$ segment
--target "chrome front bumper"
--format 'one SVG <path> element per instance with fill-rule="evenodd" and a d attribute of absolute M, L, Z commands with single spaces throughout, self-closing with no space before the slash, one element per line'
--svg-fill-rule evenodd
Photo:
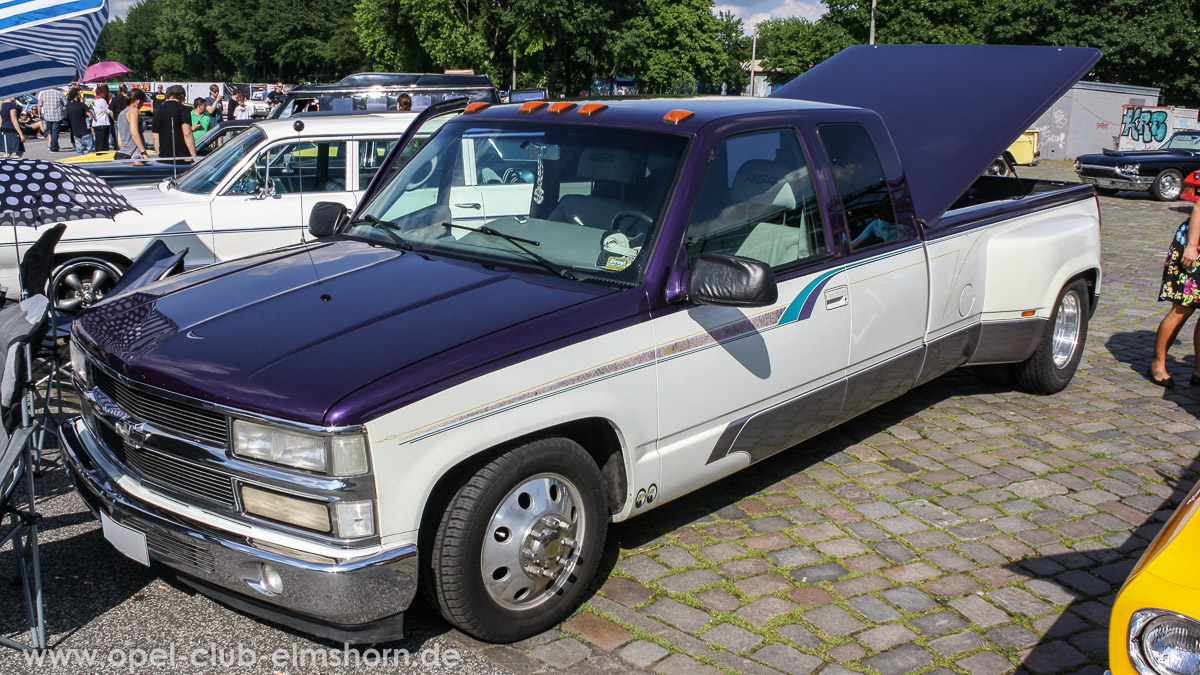
<path fill-rule="evenodd" d="M 182 582 L 237 609 L 305 632 L 340 641 L 356 643 L 386 641 L 401 637 L 403 613 L 416 595 L 418 552 L 412 544 L 371 556 L 324 562 L 306 560 L 256 547 L 253 540 L 184 518 L 163 508 L 138 499 L 121 488 L 117 481 L 125 477 L 109 450 L 93 436 L 79 417 L 60 427 L 65 462 L 79 492 L 91 511 L 146 534 L 150 559 L 178 572 Z M 271 564 L 283 580 L 282 593 L 272 593 L 263 582 L 263 564 Z"/>
<path fill-rule="evenodd" d="M 1153 177 L 1142 177 L 1130 179 L 1125 179 L 1090 176 L 1079 176 L 1080 182 L 1092 184 L 1096 187 L 1117 190 L 1140 191 L 1148 191 L 1155 180 Z"/>

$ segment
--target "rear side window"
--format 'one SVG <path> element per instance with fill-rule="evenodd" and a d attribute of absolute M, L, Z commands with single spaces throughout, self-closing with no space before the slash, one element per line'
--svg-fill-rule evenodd
<path fill-rule="evenodd" d="M 899 225 L 885 175 L 876 149 L 867 131 L 861 126 L 853 124 L 829 124 L 818 126 L 818 134 L 828 158 L 843 207 L 852 250 L 858 250 L 908 237 L 911 230 Z"/>
<path fill-rule="evenodd" d="M 762 261 L 775 269 L 828 253 L 826 237 L 807 163 L 794 129 L 776 129 L 733 136 L 721 141 L 713 151 L 686 237 L 686 245 L 690 262 L 702 254 L 730 254 Z"/>

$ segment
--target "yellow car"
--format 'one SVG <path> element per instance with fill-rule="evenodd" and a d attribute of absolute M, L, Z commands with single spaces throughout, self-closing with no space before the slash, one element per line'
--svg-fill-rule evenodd
<path fill-rule="evenodd" d="M 1200 515 L 1200 483 L 1179 507 L 1142 556 L 1121 589 L 1112 610 L 1109 633 L 1109 664 L 1112 675 L 1194 675 L 1200 672 Z"/>
<path fill-rule="evenodd" d="M 54 160 L 61 163 L 82 163 L 102 161 L 110 161 L 115 159 L 114 156 L 117 151 L 113 150 L 95 152 L 85 155 L 80 155 Z M 155 156 L 154 151 L 150 150 L 148 155 Z"/>

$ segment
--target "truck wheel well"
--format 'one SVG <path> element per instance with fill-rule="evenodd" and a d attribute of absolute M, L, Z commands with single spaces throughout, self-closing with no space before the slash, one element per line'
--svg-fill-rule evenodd
<path fill-rule="evenodd" d="M 1095 269 L 1090 269 L 1074 276 L 1063 286 L 1068 285 L 1073 281 L 1077 279 L 1082 279 L 1085 283 L 1087 287 L 1089 296 L 1089 313 L 1094 313 L 1098 299 L 1097 285 L 1098 281 L 1099 271 Z"/>
<path fill-rule="evenodd" d="M 110 252 L 73 252 L 69 253 L 55 253 L 53 266 L 56 268 L 69 260 L 77 258 L 89 257 L 102 259 L 117 265 L 123 269 L 127 269 L 130 265 L 131 261 L 122 255 Z"/>
<path fill-rule="evenodd" d="M 495 456 L 539 438 L 554 437 L 568 438 L 578 443 L 592 456 L 601 472 L 610 514 L 618 513 L 624 505 L 628 486 L 621 443 L 614 426 L 607 420 L 600 418 L 585 418 L 543 429 L 505 442 L 476 454 L 464 460 L 443 474 L 436 483 L 423 510 L 419 536 L 423 539 L 432 534 L 442 510 L 442 505 L 482 466 Z"/>

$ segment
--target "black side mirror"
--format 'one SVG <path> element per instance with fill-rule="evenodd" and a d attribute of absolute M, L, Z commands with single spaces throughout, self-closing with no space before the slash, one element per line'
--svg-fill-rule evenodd
<path fill-rule="evenodd" d="M 706 254 L 699 257 L 693 265 L 687 287 L 689 299 L 694 303 L 740 307 L 757 307 L 773 304 L 778 298 L 778 291 L 773 271 L 766 263 L 742 257 L 720 254 Z"/>
<path fill-rule="evenodd" d="M 310 216 L 308 227 L 309 233 L 316 238 L 326 237 L 335 233 L 347 216 L 347 207 L 343 204 L 335 202 L 318 202 L 313 206 Z"/>

